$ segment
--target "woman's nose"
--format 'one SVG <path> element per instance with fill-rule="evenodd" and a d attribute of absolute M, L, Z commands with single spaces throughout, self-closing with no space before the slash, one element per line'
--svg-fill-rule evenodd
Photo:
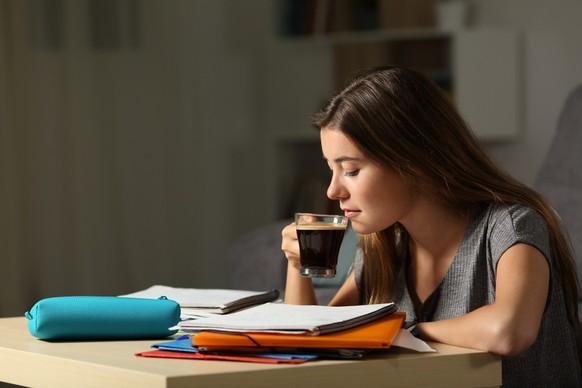
<path fill-rule="evenodd" d="M 344 198 L 345 196 L 345 190 L 335 177 L 332 177 L 329 185 L 327 191 L 327 195 L 329 199 L 334 200 L 339 200 Z"/>

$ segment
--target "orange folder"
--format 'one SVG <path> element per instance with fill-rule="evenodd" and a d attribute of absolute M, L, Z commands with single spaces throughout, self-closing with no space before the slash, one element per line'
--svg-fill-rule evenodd
<path fill-rule="evenodd" d="M 382 349 L 389 348 L 399 332 L 405 318 L 405 312 L 396 312 L 364 325 L 338 332 L 320 335 L 259 333 L 234 333 L 203 331 L 192 337 L 192 344 L 203 350 L 218 350 L 222 348 L 270 348 L 274 347 L 293 348 L 348 349 Z"/>

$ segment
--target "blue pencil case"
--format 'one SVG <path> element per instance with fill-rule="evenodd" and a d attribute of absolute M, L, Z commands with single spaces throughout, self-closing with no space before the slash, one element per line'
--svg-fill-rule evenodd
<path fill-rule="evenodd" d="M 153 299 L 106 296 L 59 296 L 39 300 L 25 315 L 28 320 L 28 329 L 33 336 L 45 340 L 87 340 L 142 339 L 163 338 L 174 334 L 179 330 L 173 329 L 180 321 L 180 307 L 178 303 L 165 297 Z"/>

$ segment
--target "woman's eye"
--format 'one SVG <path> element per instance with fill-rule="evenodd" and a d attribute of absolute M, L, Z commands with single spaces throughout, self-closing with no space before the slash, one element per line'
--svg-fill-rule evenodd
<path fill-rule="evenodd" d="M 352 177 L 358 175 L 358 174 L 360 170 L 356 169 L 358 170 L 348 171 L 343 174 L 347 177 Z"/>

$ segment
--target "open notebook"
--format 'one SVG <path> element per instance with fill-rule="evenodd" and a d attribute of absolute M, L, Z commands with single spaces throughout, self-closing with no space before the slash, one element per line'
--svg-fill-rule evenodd
<path fill-rule="evenodd" d="M 202 316 L 206 313 L 211 313 L 226 314 L 244 308 L 273 301 L 279 297 L 279 291 L 274 289 L 269 291 L 254 291 L 223 289 L 209 289 L 181 288 L 159 285 L 154 285 L 147 289 L 122 296 L 124 297 L 147 298 L 156 299 L 163 296 L 175 301 L 180 305 L 182 312 L 182 316 Z"/>
<path fill-rule="evenodd" d="M 186 332 L 190 331 L 195 332 L 206 330 L 236 332 L 259 332 L 318 335 L 340 331 L 360 326 L 396 312 L 397 308 L 394 303 L 344 306 L 295 305 L 279 303 L 267 303 L 240 311 L 225 315 L 216 315 L 198 319 L 180 322 L 180 329 Z"/>

